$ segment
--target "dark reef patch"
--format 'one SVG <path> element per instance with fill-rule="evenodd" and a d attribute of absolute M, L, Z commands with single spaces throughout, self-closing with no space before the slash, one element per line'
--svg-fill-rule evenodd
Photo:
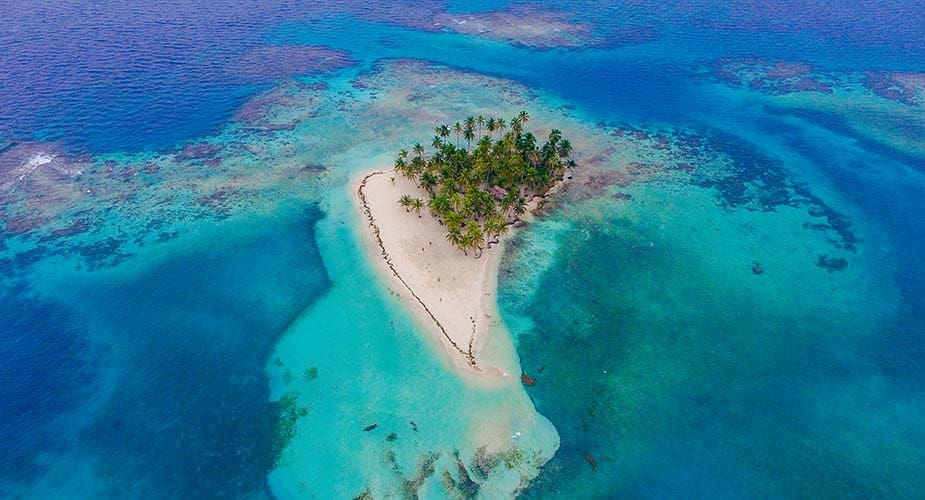
<path fill-rule="evenodd" d="M 235 114 L 235 120 L 243 124 L 248 130 L 266 132 L 285 130 L 291 130 L 302 121 L 317 115 L 318 109 L 325 99 L 324 91 L 329 87 L 324 83 L 305 83 L 293 81 L 285 83 L 253 98 L 244 104 Z M 294 115 L 286 112 L 296 108 L 300 110 Z"/>
<path fill-rule="evenodd" d="M 282 453 L 296 435 L 299 420 L 309 415 L 311 409 L 298 403 L 298 393 L 291 391 L 285 394 L 277 401 L 270 403 L 270 413 L 276 421 L 275 432 L 272 436 L 269 453 L 272 458 L 273 467 L 277 466 Z"/>
<path fill-rule="evenodd" d="M 659 152 L 661 159 L 655 161 L 627 163 L 625 169 L 605 171 L 588 175 L 571 196 L 581 199 L 606 194 L 613 187 L 623 187 L 636 182 L 657 181 L 667 175 L 677 177 L 694 185 L 714 190 L 721 205 L 727 209 L 773 212 L 782 207 L 801 208 L 812 218 L 821 218 L 825 222 L 808 222 L 806 226 L 815 229 L 831 229 L 839 237 L 828 241 L 837 248 L 854 252 L 861 241 L 853 231 L 851 221 L 813 193 L 808 184 L 797 180 L 781 161 L 770 156 L 758 146 L 736 135 L 712 128 L 702 127 L 664 131 L 640 129 L 623 125 L 614 125 L 613 135 L 620 140 L 635 143 Z M 767 131 L 784 137 L 793 133 L 791 126 L 775 120 L 766 120 L 763 124 Z M 625 195 L 609 195 L 619 201 L 629 200 Z"/>
<path fill-rule="evenodd" d="M 832 257 L 826 254 L 818 255 L 817 266 L 826 269 L 830 273 L 844 270 L 848 265 L 847 259 Z"/>
<path fill-rule="evenodd" d="M 840 116 L 836 114 L 819 110 L 773 106 L 764 106 L 765 112 L 773 116 L 791 116 L 828 130 L 836 134 L 855 140 L 860 147 L 869 152 L 896 161 L 903 163 L 921 172 L 925 172 L 925 158 L 902 151 L 859 133 Z M 925 127 L 919 124 L 923 133 L 925 133 Z"/>
<path fill-rule="evenodd" d="M 280 46 L 259 46 L 250 49 L 226 67 L 230 74 L 239 76 L 249 81 L 258 82 L 266 82 L 298 75 L 317 75 L 349 67 L 357 64 L 346 52 L 321 46 L 284 45 Z"/>
<path fill-rule="evenodd" d="M 10 235 L 25 235 L 45 225 L 48 221 L 48 219 L 27 214 L 19 214 L 19 215 L 0 217 L 0 221 L 4 222 L 4 232 Z"/>
<path fill-rule="evenodd" d="M 472 479 L 465 465 L 461 459 L 458 450 L 454 450 L 453 457 L 455 461 L 456 469 L 456 477 L 448 470 L 444 470 L 441 477 L 444 488 L 448 494 L 456 496 L 465 500 L 476 499 L 479 493 L 480 485 Z"/>
<path fill-rule="evenodd" d="M 218 211 L 227 211 L 230 199 L 239 194 L 238 190 L 231 188 L 220 188 L 207 195 L 202 196 L 194 200 L 194 204 L 204 207 L 208 207 Z"/>
<path fill-rule="evenodd" d="M 917 106 L 925 102 L 923 95 L 925 91 L 925 73 L 909 73 L 867 72 L 865 75 L 864 84 L 866 88 L 883 98 L 910 106 Z"/>
<path fill-rule="evenodd" d="M 40 242 L 43 242 L 64 237 L 72 236 L 84 233 L 88 231 L 92 228 L 91 222 L 86 219 L 75 219 L 69 224 L 53 230 L 46 236 L 40 239 Z"/>
<path fill-rule="evenodd" d="M 841 85 L 841 81 L 830 74 L 820 72 L 809 64 L 802 62 L 774 61 L 758 58 L 723 58 L 715 61 L 709 66 L 712 78 L 734 88 L 747 87 L 752 90 L 768 95 L 781 95 L 804 92 L 832 93 L 834 87 Z"/>
<path fill-rule="evenodd" d="M 423 485 L 436 471 L 436 464 L 441 455 L 440 452 L 428 452 L 424 453 L 416 470 L 409 478 L 405 476 L 393 450 L 389 449 L 386 453 L 385 460 L 386 465 L 390 468 L 399 484 L 399 493 L 402 498 L 419 498 L 420 494 L 420 490 Z"/>
<path fill-rule="evenodd" d="M 22 272 L 28 267 L 42 259 L 48 253 L 45 247 L 38 246 L 27 250 L 16 253 L 13 259 L 14 267 L 17 271 Z"/>
<path fill-rule="evenodd" d="M 925 100 L 925 73 L 909 72 L 868 71 L 862 73 L 842 70 L 824 70 L 806 62 L 772 60 L 750 57 L 743 58 L 724 58 L 718 59 L 707 65 L 706 70 L 712 79 L 733 88 L 745 88 L 772 96 L 804 92 L 813 92 L 831 94 L 837 88 L 852 92 L 860 85 L 879 97 L 911 107 L 920 106 Z"/>
<path fill-rule="evenodd" d="M 706 144 L 709 149 L 727 157 L 732 162 L 729 169 L 693 177 L 693 182 L 698 185 L 715 189 L 724 206 L 731 208 L 745 208 L 750 210 L 773 211 L 782 206 L 806 209 L 810 216 L 825 219 L 829 227 L 838 234 L 839 240 L 834 245 L 849 251 L 855 251 L 860 240 L 851 228 L 852 224 L 846 216 L 828 206 L 824 201 L 813 193 L 807 184 L 796 181 L 780 161 L 767 156 L 759 148 L 736 136 L 721 131 L 711 130 L 706 133 Z"/>
<path fill-rule="evenodd" d="M 78 254 L 83 258 L 83 262 L 89 270 L 97 270 L 117 265 L 133 255 L 122 251 L 125 241 L 115 237 L 107 237 L 88 243 L 82 243 L 73 245 L 65 250 L 56 253 Z"/>
<path fill-rule="evenodd" d="M 200 159 L 210 159 L 216 157 L 221 150 L 221 149 L 218 145 L 205 143 L 200 143 L 198 144 L 191 144 L 184 146 L 179 154 L 175 156 L 174 161 L 179 162 L 185 160 Z"/>

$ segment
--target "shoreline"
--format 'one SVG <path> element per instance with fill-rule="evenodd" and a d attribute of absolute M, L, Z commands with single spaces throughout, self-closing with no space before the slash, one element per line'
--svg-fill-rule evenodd
<path fill-rule="evenodd" d="M 468 349 L 464 351 L 448 333 L 446 329 L 422 299 L 401 275 L 395 267 L 390 254 L 386 248 L 380 234 L 381 230 L 377 224 L 364 191 L 368 181 L 371 177 L 388 173 L 387 171 L 379 170 L 368 173 L 362 177 L 356 192 L 363 213 L 367 220 L 367 226 L 372 232 L 376 245 L 380 252 L 380 257 L 394 278 L 398 280 L 410 294 L 429 317 L 432 322 L 440 331 L 445 339 L 456 351 L 467 359 L 469 365 L 474 368 L 478 366 L 473 353 L 473 347 L 474 335 L 468 344 Z"/>
<path fill-rule="evenodd" d="M 466 255 L 448 243 L 444 236 L 444 226 L 428 213 L 417 215 L 400 207 L 397 201 L 402 194 L 421 191 L 413 183 L 401 177 L 392 168 L 364 170 L 350 181 L 352 199 L 362 222 L 362 239 L 375 268 L 383 277 L 383 285 L 399 296 L 417 322 L 428 331 L 458 373 L 469 379 L 510 383 L 520 381 L 519 362 L 512 350 L 509 366 L 501 367 L 486 359 L 486 346 L 493 331 L 503 328 L 496 301 L 498 274 L 507 239 L 515 233 L 518 222 L 510 223 L 508 233 L 488 242 L 478 257 Z M 531 220 L 536 207 L 565 182 L 561 181 L 545 196 L 531 199 L 521 222 Z"/>

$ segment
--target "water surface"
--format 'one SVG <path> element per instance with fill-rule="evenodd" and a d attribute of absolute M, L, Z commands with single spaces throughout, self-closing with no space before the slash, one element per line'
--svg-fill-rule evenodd
<path fill-rule="evenodd" d="M 309 5 L 156 1 L 143 5 L 67 2 L 46 5 L 14 0 L 0 7 L 0 216 L 0 322 L 0 436 L 0 490 L 27 497 L 347 496 L 415 489 L 424 497 L 448 496 L 445 476 L 462 485 L 458 462 L 485 486 L 483 497 L 516 487 L 522 465 L 478 477 L 468 436 L 479 419 L 514 411 L 530 437 L 524 449 L 549 447 L 556 435 L 530 406 L 549 419 L 562 441 L 558 452 L 524 493 L 528 497 L 922 497 L 924 353 L 925 237 L 922 230 L 925 160 L 923 96 L 905 98 L 894 79 L 925 73 L 925 7 L 912 0 L 831 6 L 796 0 L 774 3 L 539 2 L 535 7 L 565 10 L 600 37 L 593 49 L 543 50 L 435 30 L 429 21 L 437 12 L 492 12 L 511 2 L 331 2 Z M 587 152 L 586 171 L 539 222 L 518 233 L 500 278 L 500 307 L 524 369 L 538 380 L 535 387 L 497 392 L 475 389 L 456 379 L 363 260 L 345 186 L 353 174 L 430 135 L 435 117 L 512 111 L 527 105 L 538 123 L 560 123 Z M 22 179 L 18 167 L 38 153 L 57 158 Z M 304 45 L 332 51 L 318 68 L 299 58 Z M 418 101 L 403 101 L 403 88 L 413 89 Z"/>

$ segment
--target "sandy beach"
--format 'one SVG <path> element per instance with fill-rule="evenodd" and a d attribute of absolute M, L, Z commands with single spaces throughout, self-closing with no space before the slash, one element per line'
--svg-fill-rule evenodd
<path fill-rule="evenodd" d="M 356 208 L 363 220 L 363 236 L 370 257 L 392 291 L 396 292 L 417 319 L 447 354 L 452 364 L 464 374 L 494 378 L 511 376 L 507 370 L 484 362 L 480 357 L 491 330 L 500 324 L 496 303 L 497 276 L 505 239 L 485 249 L 478 258 L 470 251 L 467 255 L 446 240 L 444 226 L 424 209 L 419 215 L 400 206 L 398 200 L 404 193 L 424 197 L 425 193 L 407 179 L 388 168 L 364 172 L 351 183 Z"/>

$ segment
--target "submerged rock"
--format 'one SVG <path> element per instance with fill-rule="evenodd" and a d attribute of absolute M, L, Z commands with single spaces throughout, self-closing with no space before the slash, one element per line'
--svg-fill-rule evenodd
<path fill-rule="evenodd" d="M 357 64 L 347 52 L 318 45 L 275 45 L 273 46 L 255 47 L 228 62 L 226 69 L 229 74 L 237 76 L 247 81 L 256 82 L 266 82 L 295 75 L 317 75 L 349 67 Z"/>
<path fill-rule="evenodd" d="M 848 266 L 847 259 L 832 257 L 826 254 L 823 254 L 818 256 L 817 266 L 824 268 L 830 273 L 843 270 Z"/>

